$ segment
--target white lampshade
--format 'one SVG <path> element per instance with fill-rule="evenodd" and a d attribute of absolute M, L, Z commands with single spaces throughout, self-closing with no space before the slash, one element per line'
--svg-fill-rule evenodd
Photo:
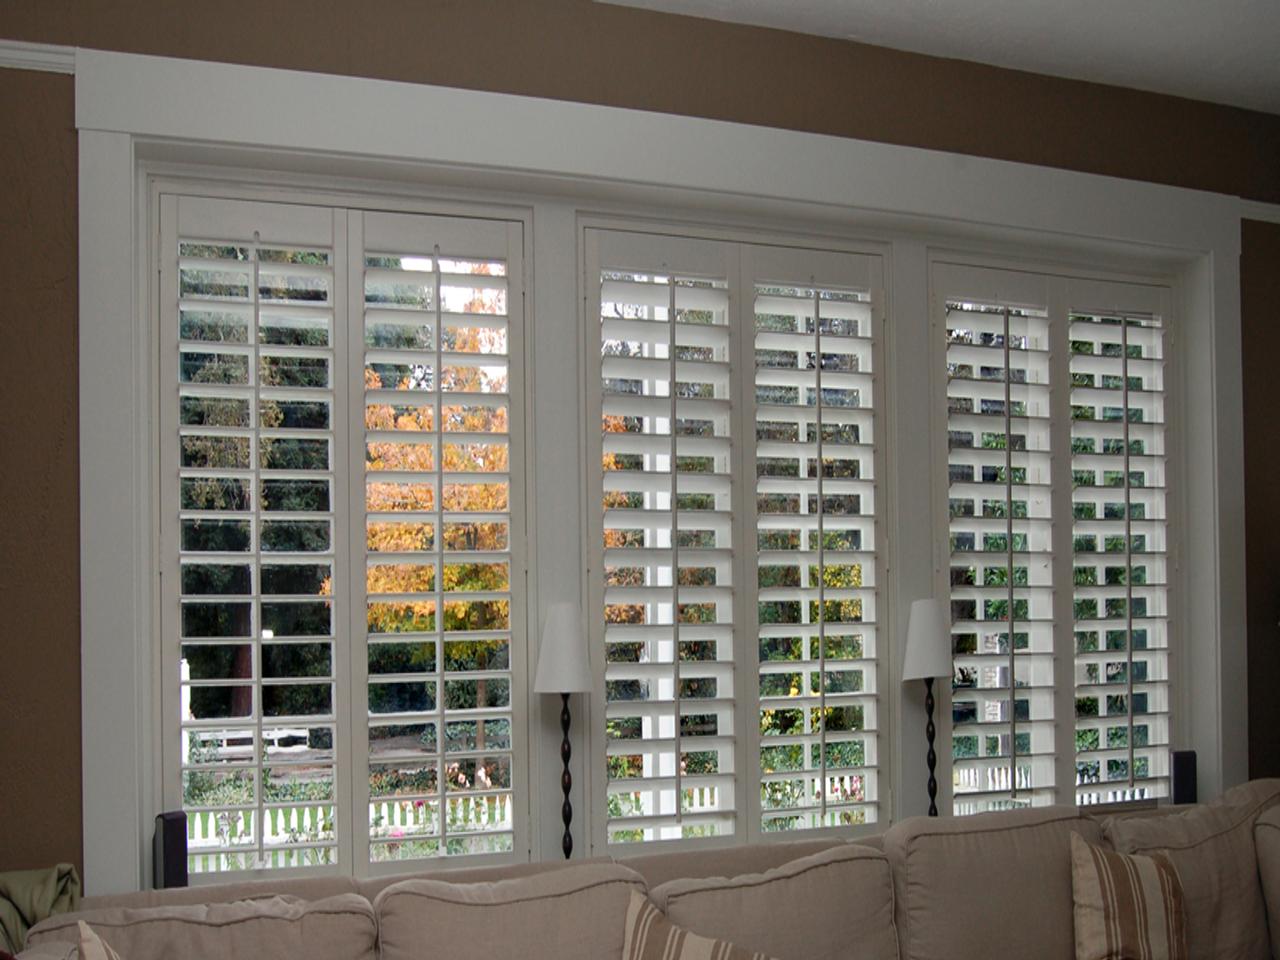
<path fill-rule="evenodd" d="M 910 611 L 902 678 L 904 681 L 951 676 L 953 671 L 950 644 L 950 624 L 945 604 L 937 599 L 920 599 L 913 602 Z"/>
<path fill-rule="evenodd" d="M 589 692 L 593 689 L 593 681 L 589 667 L 588 649 L 578 604 L 569 602 L 556 602 L 550 606 L 542 629 L 534 687 L 535 692 L 549 694 Z"/>

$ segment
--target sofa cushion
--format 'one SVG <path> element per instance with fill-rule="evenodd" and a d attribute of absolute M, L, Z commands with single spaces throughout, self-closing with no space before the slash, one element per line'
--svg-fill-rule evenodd
<path fill-rule="evenodd" d="M 802 857 L 841 845 L 845 841 L 829 838 L 824 839 L 716 847 L 708 849 L 633 856 L 618 860 L 642 875 L 651 890 L 676 878 L 729 877 L 752 873 L 759 873 Z"/>
<path fill-rule="evenodd" d="M 282 897 L 233 903 L 127 909 L 113 908 L 60 915 L 42 922 L 30 931 L 28 942 L 35 947 L 48 943 L 75 943 L 79 940 L 78 922 L 84 920 L 126 960 L 170 960 L 175 957 L 194 958 L 240 956 L 303 956 L 320 960 L 375 960 L 377 929 L 371 904 L 356 894 L 347 894 L 310 903 Z"/>
<path fill-rule="evenodd" d="M 1166 852 L 1182 878 L 1186 902 L 1189 956 L 1229 960 L 1268 960 L 1270 952 L 1265 910 L 1254 845 L 1254 824 L 1260 813 L 1280 800 L 1280 780 L 1259 780 L 1230 789 L 1218 800 L 1173 815 L 1147 818 L 1115 818 L 1104 821 L 1105 836 L 1116 850 L 1126 853 Z"/>
<path fill-rule="evenodd" d="M 696 934 L 733 942 L 743 948 L 785 960 L 897 960 L 898 944 L 894 923 L 893 885 L 888 860 L 878 851 L 852 844 L 842 844 L 763 872 L 728 878 L 679 879 L 664 884 L 651 891 L 651 900 L 672 922 Z"/>
<path fill-rule="evenodd" d="M 885 848 L 893 871 L 896 894 L 896 916 L 903 960 L 988 960 L 992 957 L 1034 957 L 1038 960 L 1074 960 L 1070 838 L 1073 832 L 1095 844 L 1102 838 L 1098 824 L 1069 807 L 1045 807 L 954 818 L 913 817 L 896 824 L 885 835 Z"/>
<path fill-rule="evenodd" d="M 1270 936 L 1273 943 L 1273 957 L 1280 943 L 1280 804 L 1269 808 L 1259 816 L 1254 826 L 1255 847 Z"/>
<path fill-rule="evenodd" d="M 633 890 L 627 914 L 623 945 L 624 960 L 774 960 L 762 953 L 745 950 L 725 941 L 696 935 L 673 924 L 641 893 Z"/>
<path fill-rule="evenodd" d="M 358 892 L 357 883 L 351 877 L 331 877 L 275 878 L 268 880 L 245 881 L 143 891 L 124 894 L 84 897 L 79 904 L 79 910 L 100 910 L 114 908 L 132 908 L 169 907 L 270 899 L 274 897 L 287 897 L 311 901 L 325 899 L 345 894 Z"/>
<path fill-rule="evenodd" d="M 38 945 L 30 945 L 14 958 L 10 958 L 9 954 L 0 952 L 0 960 L 78 960 L 78 944 L 73 944 L 49 941 Z"/>
<path fill-rule="evenodd" d="M 437 880 L 453 883 L 490 883 L 504 880 L 531 876 L 557 870 L 580 867 L 585 864 L 605 864 L 613 862 L 609 857 L 583 859 L 517 863 L 496 866 L 474 867 L 442 870 L 438 868 L 427 871 L 366 878 L 355 881 L 355 891 L 372 903 L 384 889 L 407 880 Z"/>
<path fill-rule="evenodd" d="M 1077 960 L 1127 960 L 1132 957 L 1144 957 L 1150 960 L 1187 960 L 1186 916 L 1182 886 L 1176 868 L 1164 854 L 1138 855 L 1125 854 L 1084 841 L 1074 833 L 1071 839 L 1073 867 L 1074 927 Z"/>
<path fill-rule="evenodd" d="M 635 872 L 617 864 L 588 864 L 490 883 L 459 884 L 438 880 L 406 880 L 384 889 L 373 902 L 380 931 L 381 960 L 433 960 L 438 957 L 453 960 L 491 960 L 496 957 L 518 957 L 522 960 L 620 960 L 625 922 L 631 891 L 645 892 L 644 880 Z"/>

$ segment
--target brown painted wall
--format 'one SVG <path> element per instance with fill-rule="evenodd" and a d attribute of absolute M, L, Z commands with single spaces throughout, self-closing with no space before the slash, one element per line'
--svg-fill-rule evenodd
<path fill-rule="evenodd" d="M 492 90 L 708 117 L 941 149 L 1161 182 L 1280 202 L 1280 116 L 878 48 L 861 44 L 576 0 L 230 0 L 203 4 L 157 0 L 5 0 L 0 6 L 0 37 Z"/>
<path fill-rule="evenodd" d="M 1280 353 L 1280 224 L 1244 221 L 1242 227 L 1242 326 L 1245 345 L 1242 375 L 1244 405 L 1248 648 L 1249 684 L 1249 740 L 1250 776 L 1280 777 L 1280 643 L 1280 431 L 1276 424 L 1276 411 L 1280 403 L 1280 388 L 1277 384 L 1276 366 Z"/>
<path fill-rule="evenodd" d="M 439 84 L 663 111 L 933 148 L 1165 183 L 1280 203 L 1280 116 L 816 38 L 572 0 L 383 0 L 362 4 L 341 0 L 231 0 L 201 5 L 160 0 L 5 0 L 0 6 L 0 37 Z M 76 352 L 76 185 L 71 78 L 0 69 L 0 336 L 0 616 L 0 871 L 80 858 L 78 523 Z M 1265 492 L 1276 461 L 1264 415 L 1280 402 L 1280 387 L 1259 367 L 1246 375 L 1246 437 L 1249 465 L 1251 663 L 1280 674 L 1273 627 L 1276 620 L 1276 570 L 1280 570 L 1280 513 Z M 1248 230 L 1244 268 L 1246 329 L 1280 348 L 1274 326 L 1276 227 Z M 1250 699 L 1255 772 L 1269 772 L 1266 732 L 1280 728 L 1269 705 L 1259 696 Z M 1259 364 L 1276 351 L 1250 350 L 1248 356 Z"/>
<path fill-rule="evenodd" d="M 0 870 L 81 860 L 77 374 L 76 137 L 73 125 L 73 78 L 0 69 L 0 304 L 0 550 Z"/>

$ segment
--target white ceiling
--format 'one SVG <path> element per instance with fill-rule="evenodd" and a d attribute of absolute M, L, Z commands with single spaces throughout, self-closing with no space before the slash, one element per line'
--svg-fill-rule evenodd
<path fill-rule="evenodd" d="M 600 0 L 605 2 L 847 39 L 876 45 L 1184 96 L 1280 114 L 1280 0 Z"/>

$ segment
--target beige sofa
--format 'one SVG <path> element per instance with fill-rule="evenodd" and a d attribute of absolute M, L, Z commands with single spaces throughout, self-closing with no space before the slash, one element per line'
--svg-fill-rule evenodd
<path fill-rule="evenodd" d="M 1191 960 L 1272 960 L 1269 926 L 1276 931 L 1280 958 L 1280 779 L 1239 786 L 1211 804 L 1099 819 L 1069 807 L 1038 808 L 962 818 L 910 818 L 881 835 L 847 842 L 831 838 L 650 855 L 362 880 L 331 878 L 230 884 L 86 899 L 80 912 L 51 918 L 32 929 L 22 960 L 74 957 L 78 920 L 84 920 L 126 960 L 217 957 L 295 957 L 319 960 L 421 960 L 513 957 L 528 960 L 621 960 L 623 921 L 632 890 L 644 891 L 674 922 L 701 934 L 725 938 L 780 960 L 1027 960 L 1074 960 L 1070 850 L 1071 833 L 1129 852 L 1165 849 L 1176 864 L 1185 889 Z"/>

